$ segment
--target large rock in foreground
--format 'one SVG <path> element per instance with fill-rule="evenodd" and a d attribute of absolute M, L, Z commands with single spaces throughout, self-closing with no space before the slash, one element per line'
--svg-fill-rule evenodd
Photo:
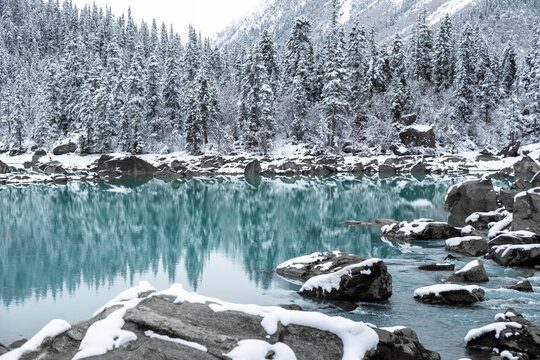
<path fill-rule="evenodd" d="M 386 266 L 382 260 L 375 258 L 347 266 L 337 271 L 312 277 L 307 280 L 301 288 L 298 293 L 303 296 L 314 298 L 333 300 L 355 301 L 377 301 L 386 300 L 392 296 L 392 277 L 388 271 Z"/>
<path fill-rule="evenodd" d="M 475 303 L 479 301 L 483 301 L 485 293 L 483 289 L 475 285 L 464 286 L 452 284 L 439 284 L 417 289 L 414 293 L 414 299 L 421 302 L 429 304 L 463 305 L 467 305 Z"/>
<path fill-rule="evenodd" d="M 461 236 L 461 229 L 452 226 L 447 223 L 434 221 L 429 219 L 420 219 L 410 222 L 404 221 L 398 224 L 393 224 L 385 226 L 381 229 L 382 235 L 383 236 L 391 240 L 403 241 L 426 240 L 435 240 L 446 239 Z"/>
<path fill-rule="evenodd" d="M 531 180 L 536 173 L 540 171 L 540 165 L 533 159 L 529 156 L 525 156 L 524 158 L 514 164 L 514 176 L 517 181 L 519 180 L 527 182 L 531 181 Z"/>
<path fill-rule="evenodd" d="M 337 251 L 332 252 L 317 252 L 312 254 L 291 259 L 277 266 L 276 273 L 279 275 L 289 279 L 305 281 L 312 277 L 325 274 L 329 274 L 350 265 L 363 262 L 365 259 L 358 256 Z"/>
<path fill-rule="evenodd" d="M 486 258 L 491 259 L 503 266 L 535 266 L 540 265 L 540 244 L 528 244 L 526 245 L 505 245 L 493 246 Z"/>
<path fill-rule="evenodd" d="M 346 358 L 373 360 L 396 358 L 406 360 L 440 360 L 439 354 L 425 349 L 420 343 L 414 331 L 403 327 L 385 329 L 339 317 L 332 317 L 319 313 L 286 310 L 282 308 L 234 304 L 189 293 L 178 284 L 160 293 L 143 292 L 131 289 L 121 294 L 91 320 L 80 322 L 48 339 L 38 339 L 35 351 L 26 352 L 20 359 L 66 360 L 82 358 L 86 355 L 96 355 L 98 359 L 114 360 L 129 359 L 205 360 L 234 358 L 243 352 L 246 359 L 336 360 Z"/>
<path fill-rule="evenodd" d="M 108 170 L 119 170 L 123 176 L 153 176 L 158 171 L 157 168 L 145 161 L 135 156 L 120 156 L 102 155 L 96 162 L 94 171 L 98 172 Z"/>
<path fill-rule="evenodd" d="M 515 196 L 513 215 L 512 230 L 525 230 L 540 234 L 540 186 L 520 193 Z"/>
<path fill-rule="evenodd" d="M 504 314 L 497 314 L 495 317 L 495 322 L 480 328 L 470 330 L 465 338 L 467 348 L 491 352 L 493 348 L 497 348 L 501 353 L 505 351 L 510 352 L 514 355 L 518 353 L 523 353 L 528 355 L 530 359 L 538 359 L 540 352 L 540 327 L 535 325 L 523 318 L 522 315 L 512 308 L 508 308 Z M 506 357 L 506 359 L 512 359 L 521 358 L 523 357 Z"/>
<path fill-rule="evenodd" d="M 494 188 L 491 179 L 487 178 L 483 178 L 478 180 L 471 180 L 452 186 L 449 190 L 447 194 L 444 206 L 445 210 L 450 212 L 457 221 L 462 222 L 471 214 L 477 212 L 484 212 L 493 211 L 498 208 L 497 193 Z"/>

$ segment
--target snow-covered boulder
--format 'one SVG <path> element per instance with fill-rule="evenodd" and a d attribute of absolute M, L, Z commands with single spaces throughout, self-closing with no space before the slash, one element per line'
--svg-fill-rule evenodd
<path fill-rule="evenodd" d="M 507 289 L 516 290 L 516 291 L 525 292 L 532 292 L 534 291 L 532 286 L 530 282 L 527 280 L 520 280 L 522 281 L 518 281 L 510 285 L 506 286 Z"/>
<path fill-rule="evenodd" d="M 467 264 L 461 269 L 452 274 L 447 280 L 451 282 L 485 282 L 489 281 L 488 275 L 481 260 L 474 260 Z"/>
<path fill-rule="evenodd" d="M 94 171 L 98 172 L 106 170 L 119 170 L 123 176 L 152 176 L 157 172 L 157 168 L 145 161 L 135 156 L 124 154 L 113 154 L 111 155 L 102 155 L 94 164 Z"/>
<path fill-rule="evenodd" d="M 249 162 L 246 166 L 244 170 L 244 175 L 252 176 L 256 176 L 261 174 L 262 170 L 260 161 L 256 159 L 252 160 L 254 161 Z"/>
<path fill-rule="evenodd" d="M 446 239 L 459 236 L 461 235 L 461 230 L 443 222 L 438 222 L 428 219 L 420 219 L 410 222 L 404 221 L 398 224 L 393 224 L 385 226 L 381 229 L 383 236 L 391 240 L 403 241 L 426 240 L 433 240 Z"/>
<path fill-rule="evenodd" d="M 491 352 L 493 348 L 497 348 L 501 352 L 519 352 L 527 354 L 529 359 L 537 359 L 540 352 L 540 327 L 535 325 L 523 318 L 522 315 L 512 308 L 508 308 L 505 313 L 500 313 L 495 316 L 495 322 L 480 328 L 470 330 L 465 337 L 466 347 L 477 350 L 483 350 Z"/>
<path fill-rule="evenodd" d="M 4 162 L 0 161 L 0 174 L 6 174 L 11 172 L 10 167 L 6 164 Z"/>
<path fill-rule="evenodd" d="M 69 138 L 55 142 L 53 146 L 52 151 L 54 155 L 62 155 L 70 153 L 73 153 L 77 151 L 78 145 L 77 146 L 78 139 L 76 138 Z"/>
<path fill-rule="evenodd" d="M 521 146 L 521 141 L 516 141 L 518 142 L 512 143 L 503 148 L 497 155 L 505 157 L 517 157 L 519 154 L 519 150 Z"/>
<path fill-rule="evenodd" d="M 525 230 L 540 234 L 540 186 L 520 193 L 515 197 L 513 213 L 512 230 Z"/>
<path fill-rule="evenodd" d="M 321 313 L 284 309 L 280 307 L 234 304 L 214 298 L 209 298 L 184 290 L 181 285 L 175 284 L 170 289 L 158 292 L 130 290 L 125 291 L 103 308 L 98 310 L 93 318 L 71 325 L 61 322 L 56 332 L 48 331 L 49 339 L 43 342 L 43 336 L 32 343 L 36 345 L 22 356 L 21 360 L 34 359 L 49 359 L 62 360 L 87 358 L 144 360 L 158 358 L 175 360 L 248 359 L 297 359 L 302 360 L 359 359 L 370 360 L 396 358 L 406 359 L 440 360 L 439 354 L 424 348 L 413 331 L 404 327 L 378 328 L 372 325 L 336 316 L 332 317 Z"/>
<path fill-rule="evenodd" d="M 491 259 L 503 266 L 535 266 L 540 265 L 540 244 L 528 244 L 526 245 L 507 245 L 493 246 L 486 258 Z"/>
<path fill-rule="evenodd" d="M 309 278 L 303 285 L 299 291 L 300 295 L 307 297 L 334 300 L 357 301 L 374 301 L 385 300 L 391 297 L 392 293 L 392 277 L 388 271 L 386 266 L 382 260 L 377 258 L 373 258 L 354 264 L 346 266 L 334 272 L 320 275 Z"/>
<path fill-rule="evenodd" d="M 495 246 L 506 245 L 520 245 L 540 243 L 540 236 L 532 232 L 526 231 L 510 231 L 501 233 L 488 242 L 488 246 L 491 248 Z"/>
<path fill-rule="evenodd" d="M 489 224 L 499 222 L 507 216 L 507 212 L 503 209 L 498 209 L 498 210 L 486 212 L 476 212 L 472 214 L 466 218 L 465 223 L 472 226 L 478 230 L 489 230 Z"/>
<path fill-rule="evenodd" d="M 435 148 L 435 135 L 432 126 L 424 125 L 411 125 L 413 126 L 408 126 L 398 134 L 402 143 L 406 146 L 411 145 L 415 147 L 424 147 Z"/>
<path fill-rule="evenodd" d="M 489 249 L 487 240 L 481 237 L 477 236 L 468 236 L 464 237 L 459 237 L 453 238 L 446 240 L 445 247 L 446 251 L 451 251 L 475 257 L 483 255 L 487 253 Z"/>
<path fill-rule="evenodd" d="M 302 256 L 288 260 L 277 266 L 276 273 L 279 275 L 289 279 L 305 281 L 312 277 L 324 274 L 332 273 L 345 267 L 354 264 L 360 263 L 366 259 L 358 256 L 337 251 L 331 252 L 316 252 L 309 255 Z"/>
<path fill-rule="evenodd" d="M 420 161 L 418 162 L 412 166 L 410 170 L 411 174 L 425 174 L 429 173 L 429 171 L 426 164 L 422 161 Z"/>
<path fill-rule="evenodd" d="M 414 291 L 414 299 L 421 302 L 431 304 L 463 305 L 475 303 L 479 301 L 483 301 L 485 293 L 483 289 L 475 285 L 470 285 L 466 286 L 454 284 L 439 284 L 420 288 Z"/>
<path fill-rule="evenodd" d="M 499 208 L 497 200 L 497 193 L 494 188 L 491 179 L 487 178 L 483 178 L 478 180 L 469 180 L 451 187 L 448 192 L 445 200 L 444 209 L 450 212 L 455 219 L 460 222 L 464 221 L 469 215 L 475 212 L 484 212 L 493 211 Z"/>

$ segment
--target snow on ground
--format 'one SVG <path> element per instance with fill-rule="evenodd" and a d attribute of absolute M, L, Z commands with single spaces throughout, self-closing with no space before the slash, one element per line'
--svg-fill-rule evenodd
<path fill-rule="evenodd" d="M 514 322 L 496 322 L 483 327 L 470 330 L 465 337 L 465 342 L 468 343 L 473 340 L 479 337 L 491 332 L 495 332 L 494 338 L 499 339 L 501 332 L 509 326 L 520 329 L 522 326 L 521 324 Z"/>
<path fill-rule="evenodd" d="M 430 27 L 432 26 L 440 21 L 447 14 L 451 16 L 460 10 L 464 8 L 476 0 L 447 0 L 433 13 L 428 17 L 427 21 Z"/>
<path fill-rule="evenodd" d="M 25 352 L 30 351 L 36 350 L 47 337 L 54 337 L 63 333 L 71 328 L 70 324 L 63 320 L 56 319 L 49 322 L 46 326 L 30 339 L 26 343 L 20 347 L 9 352 L 1 356 L 0 357 L 1 360 L 18 360 Z"/>
<path fill-rule="evenodd" d="M 305 282 L 299 291 L 309 291 L 315 289 L 323 289 L 324 292 L 329 293 L 334 289 L 338 289 L 341 281 L 341 277 L 346 275 L 350 276 L 353 269 L 362 268 L 367 268 L 361 271 L 361 274 L 370 275 L 371 273 L 370 267 L 377 263 L 381 262 L 381 260 L 377 258 L 372 258 L 356 264 L 349 265 L 338 271 L 329 274 L 325 274 L 312 277 Z"/>
<path fill-rule="evenodd" d="M 200 344 L 193 342 L 192 342 L 177 338 L 172 338 L 168 336 L 158 334 L 150 330 L 146 331 L 145 330 L 145 335 L 151 338 L 153 338 L 165 341 L 176 343 L 193 348 L 197 350 L 199 350 L 203 352 L 207 352 L 208 351 L 206 347 Z"/>
<path fill-rule="evenodd" d="M 443 292 L 456 291 L 465 290 L 471 292 L 475 290 L 480 289 L 480 287 L 476 285 L 468 285 L 466 286 L 454 284 L 439 284 L 435 285 L 419 288 L 414 291 L 414 296 L 425 296 L 431 294 L 438 295 Z"/>
<path fill-rule="evenodd" d="M 263 360 L 268 359 L 267 356 L 270 351 L 274 353 L 272 359 L 277 360 L 295 360 L 297 359 L 294 352 L 290 347 L 283 343 L 279 342 L 273 345 L 261 340 L 250 339 L 248 340 L 243 340 L 239 342 L 237 347 L 225 355 L 233 360 Z"/>
<path fill-rule="evenodd" d="M 466 236 L 464 237 L 460 237 L 447 239 L 445 243 L 448 246 L 453 246 L 451 247 L 458 246 L 463 242 L 471 241 L 476 240 L 482 240 L 482 237 L 476 236 Z"/>

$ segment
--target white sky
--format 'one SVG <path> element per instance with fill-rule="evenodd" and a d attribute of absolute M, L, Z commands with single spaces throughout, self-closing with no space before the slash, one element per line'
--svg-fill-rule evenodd
<path fill-rule="evenodd" d="M 159 30 L 162 22 L 164 21 L 168 27 L 172 24 L 176 32 L 180 34 L 184 42 L 188 32 L 188 25 L 191 24 L 205 36 L 212 36 L 218 31 L 224 28 L 235 20 L 244 16 L 253 11 L 262 0 L 94 0 L 73 0 L 80 10 L 85 4 L 91 4 L 95 2 L 98 7 L 110 6 L 114 14 L 119 15 L 123 12 L 127 13 L 128 6 L 131 8 L 134 19 L 138 24 L 144 18 L 150 27 L 153 18 L 157 20 Z"/>

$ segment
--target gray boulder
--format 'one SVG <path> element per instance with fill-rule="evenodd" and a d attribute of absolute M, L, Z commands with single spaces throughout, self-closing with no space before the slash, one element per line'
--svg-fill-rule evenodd
<path fill-rule="evenodd" d="M 461 237 L 453 238 L 446 240 L 445 247 L 446 251 L 451 251 L 463 254 L 474 257 L 480 256 L 485 254 L 489 252 L 488 244 L 487 240 L 481 237 L 477 236 L 469 236 L 465 237 Z"/>
<path fill-rule="evenodd" d="M 519 150 L 521 146 L 521 141 L 516 141 L 518 142 L 512 143 L 503 148 L 497 155 L 505 157 L 515 157 L 519 155 Z"/>
<path fill-rule="evenodd" d="M 522 245 L 540 243 L 540 236 L 534 233 L 526 231 L 514 231 L 510 232 L 504 232 L 490 240 L 488 243 L 489 249 L 495 246 L 506 245 Z"/>
<path fill-rule="evenodd" d="M 334 252 L 317 252 L 312 254 L 291 259 L 277 266 L 276 273 L 281 276 L 290 279 L 304 281 L 315 276 L 332 273 L 349 265 L 360 263 L 365 260 L 364 258 L 354 255 L 336 251 Z"/>
<path fill-rule="evenodd" d="M 524 158 L 514 164 L 514 174 L 515 180 L 530 181 L 534 177 L 536 173 L 540 171 L 540 165 L 533 159 L 529 156 L 525 156 Z"/>
<path fill-rule="evenodd" d="M 381 230 L 383 236 L 391 240 L 402 241 L 429 240 L 435 240 L 446 239 L 461 236 L 461 230 L 446 223 L 442 222 L 438 222 L 428 219 L 421 219 L 410 222 L 405 221 L 398 224 L 385 225 Z"/>
<path fill-rule="evenodd" d="M 406 146 L 411 145 L 415 147 L 422 147 L 435 148 L 435 135 L 432 127 L 425 125 L 417 125 L 415 126 L 409 126 L 399 133 L 400 138 L 402 143 Z"/>
<path fill-rule="evenodd" d="M 0 174 L 6 174 L 11 172 L 10 167 L 6 164 L 4 162 L 0 161 Z"/>
<path fill-rule="evenodd" d="M 57 161 L 53 161 L 43 165 L 43 171 L 48 175 L 58 174 L 62 174 L 64 175 L 66 174 L 66 170 L 62 167 L 62 164 Z"/>
<path fill-rule="evenodd" d="M 440 360 L 439 354 L 424 348 L 412 330 L 400 327 L 394 329 L 374 328 L 362 323 L 357 323 L 354 332 L 341 328 L 336 332 L 318 330 L 311 325 L 313 317 L 311 313 L 274 308 L 260 308 L 257 315 L 242 311 L 242 304 L 229 309 L 219 301 L 202 298 L 193 303 L 186 301 L 175 302 L 176 296 L 161 295 L 157 296 L 140 295 L 145 297 L 135 307 L 128 309 L 123 317 L 125 322 L 122 329 L 133 333 L 133 340 L 122 346 L 113 348 L 96 358 L 107 360 L 132 360 L 155 359 L 180 360 L 200 360 L 223 359 L 244 340 L 257 341 L 269 348 L 265 358 L 272 359 L 276 354 L 271 345 L 280 342 L 290 349 L 298 360 L 338 360 L 344 356 L 343 341 L 338 334 L 343 332 L 349 341 L 371 341 L 364 356 L 364 360 L 376 360 L 392 358 L 407 360 Z M 71 329 L 53 338 L 46 339 L 36 351 L 25 353 L 20 359 L 71 360 L 76 353 L 89 327 L 120 308 L 114 307 L 105 310 L 90 320 L 73 324 Z M 338 317 L 332 318 L 321 315 L 328 324 L 341 321 Z M 275 324 L 269 335 L 267 326 L 263 327 L 260 323 L 267 324 Z M 286 325 L 279 321 L 281 317 L 288 320 Z M 222 307 L 225 311 L 214 311 Z"/>
<path fill-rule="evenodd" d="M 1 344 L 0 345 L 0 356 L 1 356 L 10 351 L 8 348 Z"/>
<path fill-rule="evenodd" d="M 507 245 L 493 246 L 486 258 L 491 259 L 503 266 L 535 266 L 540 265 L 540 244 L 528 244 L 526 245 Z"/>
<path fill-rule="evenodd" d="M 509 213 L 503 211 L 499 211 L 503 209 L 499 209 L 499 210 L 487 212 L 476 212 L 472 214 L 466 218 L 465 223 L 472 226 L 478 230 L 485 230 L 485 231 L 489 230 L 491 223 L 495 223 L 500 221 L 504 219 Z"/>
<path fill-rule="evenodd" d="M 420 161 L 413 165 L 410 170 L 411 174 L 425 174 L 429 173 L 429 171 L 425 163 L 421 161 Z"/>
<path fill-rule="evenodd" d="M 465 286 L 453 284 L 439 284 L 436 285 L 420 288 L 414 291 L 414 299 L 421 302 L 429 304 L 463 305 L 469 305 L 484 300 L 485 292 L 483 289 L 475 285 L 471 285 Z"/>
<path fill-rule="evenodd" d="M 533 292 L 533 288 L 531 284 L 528 280 L 521 280 L 523 281 L 518 281 L 508 286 L 505 287 L 508 289 L 510 289 L 522 292 Z"/>
<path fill-rule="evenodd" d="M 508 308 L 504 314 L 498 314 L 495 318 L 496 322 L 477 329 L 473 329 L 469 331 L 465 338 L 466 347 L 470 349 L 481 350 L 486 351 L 486 354 L 490 353 L 493 348 L 497 348 L 501 352 L 506 350 L 514 352 L 527 354 L 529 359 L 537 359 L 540 352 L 540 327 L 524 319 L 522 315 L 513 308 Z"/>
<path fill-rule="evenodd" d="M 462 269 L 457 271 L 448 277 L 447 281 L 454 282 L 485 282 L 489 281 L 489 279 L 483 264 L 481 260 L 475 260 L 465 265 Z"/>
<path fill-rule="evenodd" d="M 73 142 L 70 140 L 66 141 L 65 141 L 60 144 L 55 146 L 52 151 L 54 155 L 62 155 L 75 152 L 77 149 L 77 144 Z"/>
<path fill-rule="evenodd" d="M 187 164 L 178 160 L 173 160 L 170 165 L 170 167 L 173 171 L 178 172 L 184 172 L 188 170 Z"/>
<path fill-rule="evenodd" d="M 392 276 L 388 273 L 387 268 L 383 261 L 379 259 L 369 259 L 359 263 L 350 265 L 332 273 L 315 276 L 308 279 L 301 288 L 298 293 L 303 296 L 313 298 L 332 300 L 357 301 L 377 301 L 386 300 L 392 296 Z"/>
<path fill-rule="evenodd" d="M 123 176 L 153 176 L 158 170 L 157 168 L 145 161 L 135 156 L 117 157 L 113 157 L 109 155 L 102 155 L 95 163 L 94 171 L 99 172 L 105 170 L 117 170 L 121 172 Z"/>
<path fill-rule="evenodd" d="M 247 164 L 244 170 L 244 175 L 253 176 L 260 175 L 262 171 L 261 165 L 259 160 L 255 159 Z"/>
<path fill-rule="evenodd" d="M 536 187 L 525 192 L 522 192 L 515 196 L 513 215 L 512 230 L 525 230 L 540 234 L 540 187 Z"/>
<path fill-rule="evenodd" d="M 497 193 L 494 188 L 491 179 L 487 178 L 483 178 L 478 180 L 470 180 L 451 187 L 448 192 L 445 200 L 444 209 L 452 214 L 456 221 L 463 223 L 466 218 L 471 214 L 475 212 L 486 212 L 495 210 L 499 208 L 497 200 Z"/>
<path fill-rule="evenodd" d="M 380 177 L 388 177 L 395 176 L 397 172 L 397 170 L 394 166 L 385 164 L 381 164 L 379 167 L 378 172 Z"/>
<path fill-rule="evenodd" d="M 507 210 L 511 212 L 512 210 L 513 212 L 514 202 L 514 197 L 521 191 L 515 190 L 510 190 L 502 188 L 499 191 L 499 201 L 502 206 Z"/>

